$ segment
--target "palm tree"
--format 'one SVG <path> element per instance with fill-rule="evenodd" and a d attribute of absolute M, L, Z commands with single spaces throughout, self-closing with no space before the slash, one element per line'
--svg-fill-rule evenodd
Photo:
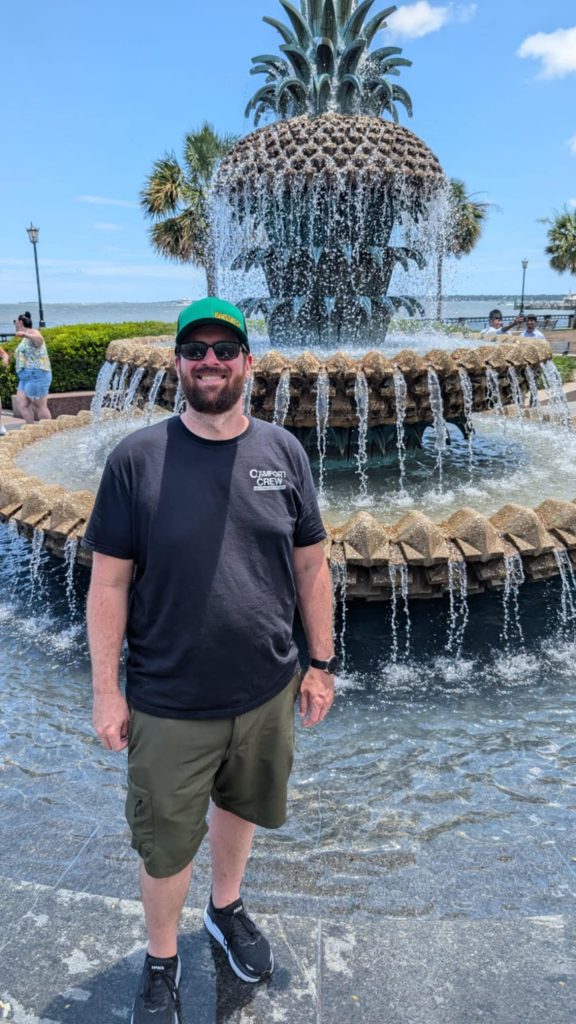
<path fill-rule="evenodd" d="M 437 260 L 437 319 L 442 320 L 443 267 L 444 259 L 448 256 L 454 256 L 458 258 L 471 252 L 479 240 L 490 203 L 473 200 L 473 194 L 467 194 L 464 182 L 458 179 L 451 179 L 449 183 L 448 202 L 448 214 L 446 220 L 446 230 L 444 236 L 440 239 Z"/>
<path fill-rule="evenodd" d="M 216 291 L 216 274 L 215 259 L 210 233 L 208 202 L 210 183 L 217 164 L 237 141 L 237 136 L 217 134 L 209 123 L 205 122 L 200 128 L 186 135 L 184 141 L 184 160 L 182 166 L 173 152 L 156 161 L 140 193 L 140 202 L 146 216 L 154 221 L 149 233 L 153 248 L 163 256 L 180 263 L 190 263 L 203 267 L 206 273 L 208 295 L 214 295 Z"/>
<path fill-rule="evenodd" d="M 543 222 L 550 224 L 548 235 L 548 244 L 545 250 L 546 255 L 550 257 L 550 266 L 560 274 L 567 272 L 572 275 L 576 275 L 576 209 L 570 212 L 566 206 L 559 214 L 557 211 L 553 220 L 547 219 Z"/>

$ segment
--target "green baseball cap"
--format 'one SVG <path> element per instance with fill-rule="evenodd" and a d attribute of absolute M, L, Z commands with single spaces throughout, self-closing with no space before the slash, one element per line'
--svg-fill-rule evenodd
<path fill-rule="evenodd" d="M 193 328 L 206 324 L 213 324 L 226 327 L 236 334 L 248 351 L 250 351 L 245 318 L 243 312 L 238 308 L 230 303 L 215 297 L 209 297 L 197 301 L 186 307 L 181 311 L 178 318 L 175 345 L 179 346 L 186 338 Z"/>

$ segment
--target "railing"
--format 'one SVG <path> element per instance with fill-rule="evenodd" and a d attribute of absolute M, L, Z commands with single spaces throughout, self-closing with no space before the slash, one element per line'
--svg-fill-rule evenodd
<path fill-rule="evenodd" d="M 9 341 L 16 336 L 13 332 L 0 332 L 0 344 Z"/>
<path fill-rule="evenodd" d="M 488 326 L 488 316 L 477 317 L 463 316 L 461 317 L 442 317 L 440 321 L 434 318 L 407 318 L 410 328 L 414 325 L 430 328 L 439 323 L 443 325 L 466 328 L 477 331 L 485 330 Z M 542 331 L 561 330 L 573 328 L 576 317 L 574 313 L 552 314 L 538 315 L 537 328 Z M 513 316 L 504 318 L 505 325 L 513 320 Z M 528 315 L 529 311 L 525 307 L 524 316 Z M 517 325 L 519 330 L 521 325 Z"/>

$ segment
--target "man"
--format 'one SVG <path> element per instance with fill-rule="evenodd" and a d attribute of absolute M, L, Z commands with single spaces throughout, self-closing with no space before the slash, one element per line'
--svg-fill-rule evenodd
<path fill-rule="evenodd" d="M 534 314 L 529 314 L 526 319 L 526 329 L 521 333 L 521 337 L 531 339 L 537 338 L 544 339 L 544 335 L 537 327 L 537 316 Z"/>
<path fill-rule="evenodd" d="M 489 326 L 481 332 L 484 335 L 490 335 L 507 333 L 513 328 L 521 325 L 524 321 L 523 315 L 518 315 L 508 324 L 504 327 L 502 314 L 499 309 L 492 309 L 489 314 Z"/>
<path fill-rule="evenodd" d="M 186 402 L 185 412 L 127 436 L 109 457 L 85 538 L 94 555 L 88 605 L 88 626 L 94 689 L 94 727 L 104 746 L 116 752 L 128 746 L 128 788 L 126 814 L 141 861 L 141 888 L 148 933 L 148 951 L 132 1017 L 133 1024 L 173 1024 L 179 1020 L 177 929 L 196 851 L 208 830 L 212 862 L 212 891 L 203 917 L 207 930 L 224 949 L 237 976 L 250 983 L 269 976 L 275 966 L 269 943 L 244 910 L 240 888 L 256 825 L 275 829 L 285 821 L 287 782 L 292 763 L 293 707 L 297 692 L 304 726 L 320 723 L 332 705 L 334 685 L 331 582 L 323 548 L 325 536 L 307 458 L 299 443 L 284 429 L 243 415 L 242 394 L 252 363 L 244 316 L 239 309 L 215 297 L 185 307 L 177 322 L 175 367 Z M 312 664 L 302 679 L 291 629 L 296 601 L 304 624 Z M 126 699 L 118 687 L 118 667 L 125 630 L 128 644 Z"/>

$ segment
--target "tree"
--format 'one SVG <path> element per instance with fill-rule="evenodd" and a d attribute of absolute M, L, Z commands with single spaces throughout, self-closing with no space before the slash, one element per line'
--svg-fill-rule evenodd
<path fill-rule="evenodd" d="M 479 240 L 490 203 L 473 200 L 473 194 L 467 194 L 464 182 L 458 179 L 451 179 L 449 183 L 448 204 L 445 234 L 440 240 L 437 261 L 437 320 L 442 318 L 443 261 L 448 255 L 458 258 L 471 252 Z"/>
<path fill-rule="evenodd" d="M 553 220 L 547 219 L 542 222 L 551 224 L 547 235 L 548 243 L 545 249 L 545 253 L 549 258 L 550 266 L 560 274 L 567 272 L 572 275 L 576 275 L 576 209 L 571 212 L 565 206 L 561 212 L 556 212 Z"/>
<path fill-rule="evenodd" d="M 205 122 L 200 128 L 187 134 L 184 140 L 184 158 L 182 166 L 173 152 L 156 161 L 140 193 L 140 203 L 147 217 L 155 222 L 150 229 L 149 235 L 153 248 L 163 256 L 180 263 L 190 263 L 203 267 L 206 273 L 208 295 L 214 295 L 216 291 L 216 275 L 215 256 L 211 242 L 208 204 L 210 183 L 217 164 L 237 141 L 237 136 L 217 134 L 209 123 Z"/>

